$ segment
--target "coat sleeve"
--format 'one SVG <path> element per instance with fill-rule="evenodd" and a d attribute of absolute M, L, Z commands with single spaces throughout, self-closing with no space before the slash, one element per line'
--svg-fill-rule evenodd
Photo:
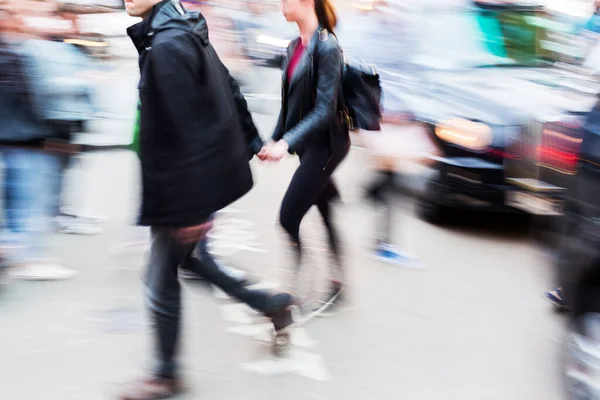
<path fill-rule="evenodd" d="M 281 139 L 283 135 L 283 108 L 281 108 L 278 118 L 277 123 L 274 129 L 274 134 L 273 132 L 272 139 L 273 141 L 277 141 Z"/>
<path fill-rule="evenodd" d="M 283 137 L 284 131 L 284 109 L 285 93 L 286 87 L 282 78 L 281 85 L 281 105 L 280 110 L 276 124 L 271 138 L 274 141 L 278 141 Z M 291 42 L 288 46 L 282 65 L 282 71 L 287 71 L 288 65 L 288 61 L 290 58 L 290 54 L 291 48 L 295 45 Z"/>
<path fill-rule="evenodd" d="M 226 72 L 231 90 L 236 106 L 240 120 L 241 125 L 244 133 L 246 142 L 250 150 L 252 156 L 258 153 L 264 145 L 264 142 L 260 136 L 248 107 L 248 105 L 242 93 L 239 85 L 235 78 L 232 77 L 229 71 L 221 61 L 221 66 Z"/>
<path fill-rule="evenodd" d="M 284 134 L 283 138 L 289 145 L 289 152 L 293 153 L 311 136 L 320 132 L 327 128 L 331 122 L 333 118 L 337 118 L 338 102 L 338 97 L 341 83 L 343 62 L 341 50 L 335 45 L 331 45 L 327 46 L 323 45 L 319 50 L 318 59 L 317 84 L 315 104 L 314 108 L 295 126 Z"/>

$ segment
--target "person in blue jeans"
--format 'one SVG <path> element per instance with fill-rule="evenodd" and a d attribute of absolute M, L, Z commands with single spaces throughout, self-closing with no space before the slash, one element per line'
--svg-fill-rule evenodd
<path fill-rule="evenodd" d="M 48 131 L 33 106 L 28 77 L 25 71 L 23 58 L 13 40 L 9 36 L 17 27 L 14 16 L 5 11 L 0 11 L 0 81 L 0 154 L 4 167 L 4 231 L 0 241 L 0 254 L 4 271 L 10 266 L 10 277 L 35 280 L 46 280 L 67 279 L 74 276 L 75 272 L 66 269 L 48 257 L 44 246 L 48 223 L 48 214 L 50 201 L 48 184 L 56 170 L 56 153 L 48 151 Z"/>
<path fill-rule="evenodd" d="M 584 30 L 590 32 L 597 33 L 595 34 L 600 34 L 600 0 L 596 0 L 595 3 L 595 9 L 594 13 L 587 21 L 583 27 Z"/>

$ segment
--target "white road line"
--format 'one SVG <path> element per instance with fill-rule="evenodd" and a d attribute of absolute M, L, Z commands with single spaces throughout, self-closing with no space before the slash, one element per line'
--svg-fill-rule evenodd
<path fill-rule="evenodd" d="M 285 357 L 276 357 L 272 356 L 261 360 L 241 364 L 241 367 L 246 370 L 259 373 L 265 375 L 275 375 L 287 373 L 294 373 L 305 377 L 311 379 L 324 382 L 332 379 L 327 370 L 324 362 L 321 356 L 299 349 L 290 349 L 289 354 Z"/>
<path fill-rule="evenodd" d="M 230 256 L 241 251 L 248 251 L 258 253 L 266 253 L 266 251 L 257 239 L 257 235 L 252 229 L 255 225 L 252 221 L 236 218 L 216 219 L 214 228 L 207 235 L 210 240 L 208 243 L 209 251 L 216 256 Z"/>

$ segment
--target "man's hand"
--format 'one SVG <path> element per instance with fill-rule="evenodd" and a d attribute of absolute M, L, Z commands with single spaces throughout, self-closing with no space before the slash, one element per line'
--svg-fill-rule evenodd
<path fill-rule="evenodd" d="M 284 157 L 287 152 L 289 148 L 289 144 L 284 140 L 279 140 L 278 142 L 272 143 L 268 146 L 267 153 L 267 160 L 272 161 L 280 161 Z"/>
<path fill-rule="evenodd" d="M 178 241 L 185 244 L 194 244 L 203 239 L 211 228 L 212 228 L 213 224 L 212 222 L 206 222 L 206 223 L 190 227 L 175 229 L 175 236 Z"/>

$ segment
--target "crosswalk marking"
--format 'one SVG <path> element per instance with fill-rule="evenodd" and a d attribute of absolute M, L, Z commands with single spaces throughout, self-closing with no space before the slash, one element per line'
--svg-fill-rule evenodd
<path fill-rule="evenodd" d="M 265 375 L 274 375 L 290 373 L 319 381 L 327 381 L 331 379 L 322 356 L 305 350 L 316 346 L 316 342 L 311 338 L 307 330 L 303 328 L 294 328 L 291 337 L 291 345 L 282 357 L 277 357 L 270 354 L 261 359 L 240 364 L 241 368 L 253 372 Z M 254 224 L 250 221 L 227 216 L 222 220 L 217 219 L 215 228 L 210 235 L 209 247 L 212 253 L 217 256 L 225 254 L 229 255 L 241 251 L 264 252 L 261 244 L 256 239 L 256 235 L 252 230 Z M 224 320 L 236 325 L 225 328 L 227 332 L 242 335 L 271 345 L 273 334 L 273 325 L 267 322 L 259 313 L 242 303 L 234 303 L 221 306 L 221 314 Z M 270 290 L 277 289 L 280 285 L 276 282 L 262 280 L 248 287 L 251 290 Z M 222 289 L 213 286 L 213 293 L 216 298 L 222 300 L 232 300 Z M 236 214 L 244 211 L 230 208 L 225 213 Z"/>
<path fill-rule="evenodd" d="M 312 353 L 301 349 L 291 348 L 287 357 L 276 357 L 272 356 L 259 360 L 242 364 L 241 367 L 246 370 L 266 375 L 274 375 L 288 373 L 294 373 L 314 380 L 326 382 L 332 379 L 327 370 L 324 362 L 321 356 Z"/>

